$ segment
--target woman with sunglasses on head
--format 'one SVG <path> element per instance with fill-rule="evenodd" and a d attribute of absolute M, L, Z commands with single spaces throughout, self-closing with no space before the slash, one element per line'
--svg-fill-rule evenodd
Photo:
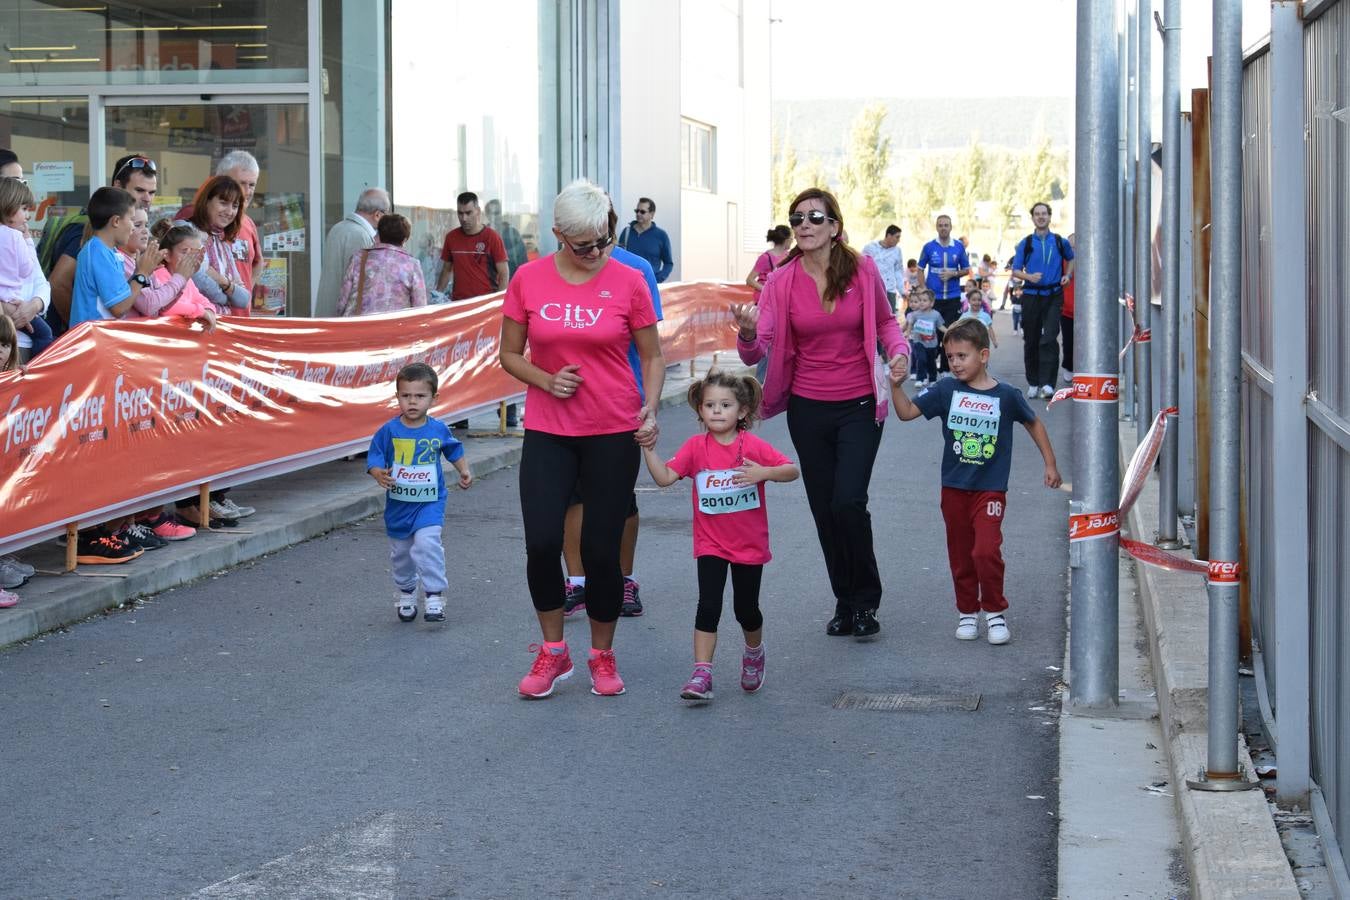
<path fill-rule="evenodd" d="M 763 411 L 765 419 L 785 411 L 835 600 L 835 612 L 826 629 L 828 635 L 868 638 L 880 631 L 876 615 L 882 591 L 874 550 L 867 492 L 888 406 L 889 374 L 902 381 L 908 373 L 909 349 L 887 300 L 884 283 L 872 260 L 848 247 L 843 236 L 843 222 L 836 199 L 827 191 L 813 187 L 799 194 L 788 209 L 796 243 L 784 261 L 767 280 L 757 303 L 731 306 L 739 331 L 736 348 L 747 365 L 769 356 Z M 876 352 L 879 341 L 889 361 L 883 366 Z"/>
<path fill-rule="evenodd" d="M 639 446 L 654 447 L 657 435 L 656 416 L 665 370 L 651 297 L 641 272 L 609 260 L 617 219 L 605 190 L 583 178 L 568 185 L 555 199 L 553 233 L 560 246 L 557 252 L 522 265 L 510 282 L 504 299 L 500 362 L 504 370 L 528 386 L 519 482 L 526 545 L 528 585 L 543 637 L 532 668 L 518 686 L 521 696 L 538 699 L 550 695 L 558 682 L 572 675 L 572 663 L 563 635 L 565 584 L 561 563 L 565 515 L 575 487 L 585 507 L 581 538 L 592 646 L 588 659 L 593 693 L 607 697 L 625 692 L 611 647 L 624 593 L 619 549 L 641 459 Z M 637 346 L 647 399 L 639 393 L 627 356 L 630 341 Z"/>

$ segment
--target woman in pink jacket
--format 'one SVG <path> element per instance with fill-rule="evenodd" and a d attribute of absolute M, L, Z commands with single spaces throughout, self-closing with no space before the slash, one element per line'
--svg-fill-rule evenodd
<path fill-rule="evenodd" d="M 796 243 L 782 264 L 767 279 L 757 304 L 734 305 L 740 358 L 749 365 L 769 356 L 763 411 L 765 419 L 785 410 L 835 599 L 835 612 L 826 629 L 828 635 L 868 638 L 880 631 L 876 615 L 882 591 L 874 550 L 867 492 L 888 406 L 889 370 L 902 380 L 907 375 L 909 350 L 887 301 L 884 284 L 873 262 L 846 245 L 838 203 L 829 192 L 814 187 L 802 192 L 788 208 Z M 877 354 L 878 341 L 885 350 L 887 364 Z"/>

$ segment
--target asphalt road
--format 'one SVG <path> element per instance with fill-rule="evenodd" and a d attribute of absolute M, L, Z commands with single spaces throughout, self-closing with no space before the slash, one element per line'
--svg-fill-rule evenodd
<path fill-rule="evenodd" d="M 1005 528 L 1012 644 L 959 643 L 938 504 L 938 424 L 889 420 L 876 469 L 871 503 L 884 583 L 880 640 L 864 644 L 823 634 L 833 607 L 801 484 L 769 486 L 773 561 L 764 574 L 767 685 L 754 697 L 738 690 L 739 633 L 726 603 L 712 704 L 693 708 L 677 698 L 689 670 L 695 585 L 687 485 L 660 491 L 640 476 L 643 523 L 637 569 L 648 614 L 621 622 L 615 649 L 629 693 L 616 699 L 592 696 L 585 670 L 586 624 L 567 623 L 579 671 L 549 700 L 527 703 L 515 694 L 538 634 L 526 590 L 515 470 L 492 473 L 448 505 L 446 543 L 453 584 L 446 624 L 397 622 L 381 523 L 374 518 L 0 654 L 0 794 L 5 812 L 0 896 L 9 897 L 722 897 L 1051 897 L 1056 889 L 1057 720 L 1053 690 L 1063 655 L 1067 493 L 1042 487 L 1039 455 L 1019 428 Z M 831 707 L 845 691 L 902 693 L 919 705 L 979 694 L 978 709 L 858 710 Z M 671 454 L 696 424 L 685 408 L 664 412 L 662 451 Z M 1047 414 L 1066 480 L 1071 472 L 1068 403 Z M 1020 340 L 1008 335 L 994 370 L 1020 386 Z M 765 438 L 793 456 L 782 418 L 761 427 Z"/>

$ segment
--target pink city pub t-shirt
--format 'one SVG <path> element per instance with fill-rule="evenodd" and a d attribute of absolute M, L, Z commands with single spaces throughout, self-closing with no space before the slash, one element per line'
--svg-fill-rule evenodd
<path fill-rule="evenodd" d="M 532 363 L 551 374 L 568 365 L 578 365 L 577 374 L 584 380 L 574 395 L 564 400 L 532 385 L 527 388 L 525 428 L 563 436 L 603 435 L 637 430 L 642 402 L 626 355 L 634 331 L 658 323 L 644 278 L 636 269 L 610 261 L 593 277 L 583 284 L 570 284 L 558 274 L 552 254 L 521 266 L 509 283 L 502 306 L 503 315 L 525 326 L 527 333 L 527 348 Z"/>
<path fill-rule="evenodd" d="M 790 299 L 790 326 L 793 330 L 797 348 L 796 370 L 792 382 L 792 393 L 807 399 L 822 401 L 842 401 L 871 395 L 874 390 L 874 363 L 864 355 L 861 346 L 863 328 L 862 291 L 852 286 L 836 300 L 834 312 L 825 312 L 812 278 L 804 276 L 796 277 Z"/>
<path fill-rule="evenodd" d="M 712 434 L 702 433 L 689 438 L 667 465 L 681 477 L 693 479 L 693 557 L 714 556 L 739 564 L 761 565 L 770 561 L 767 509 L 764 482 L 754 486 L 758 496 L 758 507 L 722 512 L 707 512 L 720 507 L 719 501 L 734 497 L 726 483 L 730 473 L 748 459 L 763 466 L 778 466 L 792 462 L 771 445 L 754 434 L 742 430 L 731 444 L 722 446 Z"/>

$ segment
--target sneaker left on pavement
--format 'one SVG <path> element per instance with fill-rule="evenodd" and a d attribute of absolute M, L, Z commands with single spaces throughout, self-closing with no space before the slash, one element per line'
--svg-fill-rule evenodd
<path fill-rule="evenodd" d="M 588 662 L 592 683 L 592 693 L 601 696 L 615 696 L 625 693 L 624 683 L 617 672 L 617 667 L 614 653 L 612 649 L 600 650 L 591 649 Z"/>

